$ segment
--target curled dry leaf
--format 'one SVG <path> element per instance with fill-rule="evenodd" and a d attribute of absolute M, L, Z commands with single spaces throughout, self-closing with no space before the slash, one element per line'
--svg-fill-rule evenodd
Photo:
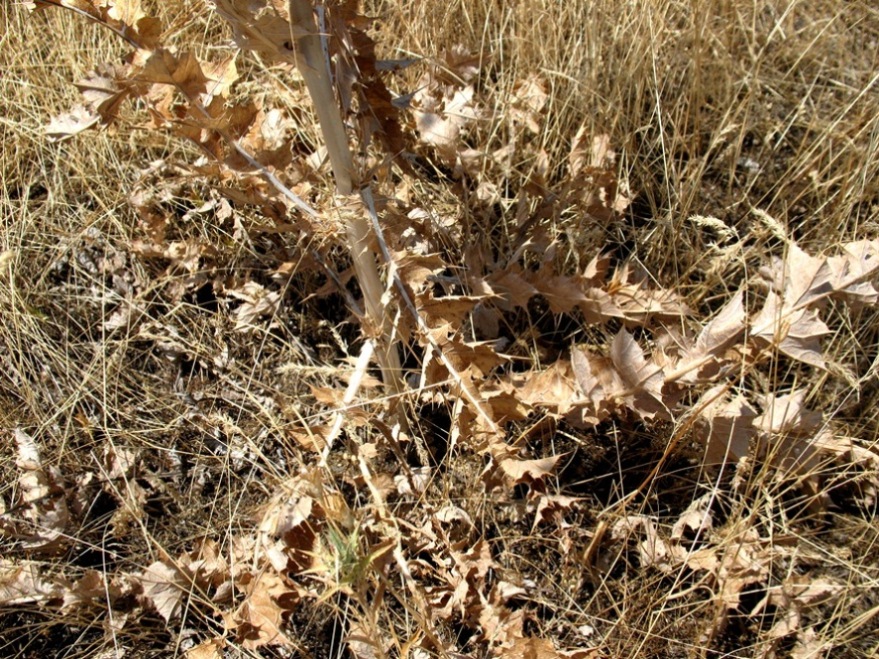
<path fill-rule="evenodd" d="M 416 94 L 416 124 L 421 141 L 436 148 L 438 154 L 448 163 L 454 165 L 457 159 L 458 153 L 462 146 L 461 139 L 462 130 L 470 123 L 476 120 L 480 115 L 474 103 L 474 90 L 472 85 L 464 88 L 453 91 L 450 97 L 439 98 L 426 94 Z"/>
<path fill-rule="evenodd" d="M 615 166 L 616 160 L 616 153 L 611 147 L 611 138 L 608 134 L 591 135 L 589 124 L 583 124 L 577 131 L 572 141 L 571 149 L 568 158 L 568 166 L 571 177 L 576 177 L 587 168 L 611 168 Z"/>
<path fill-rule="evenodd" d="M 502 656 L 514 659 L 599 659 L 603 656 L 597 648 L 567 650 L 559 651 L 551 640 L 531 637 L 517 639 L 510 647 L 503 648 Z"/>
<path fill-rule="evenodd" d="M 224 655 L 223 651 L 227 644 L 224 638 L 219 637 L 210 639 L 204 641 L 198 645 L 186 651 L 185 655 L 185 659 L 223 659 Z"/>
<path fill-rule="evenodd" d="M 740 337 L 746 328 L 746 314 L 743 303 L 744 295 L 740 289 L 702 329 L 693 345 L 689 345 L 684 349 L 682 358 L 675 368 L 675 372 L 682 374 L 677 380 L 684 383 L 694 383 L 702 381 L 709 381 L 719 374 L 723 352 Z"/>
<path fill-rule="evenodd" d="M 531 406 L 554 410 L 560 415 L 566 415 L 578 398 L 577 384 L 570 362 L 566 360 L 559 360 L 551 365 L 534 373 L 529 373 L 525 382 L 516 392 L 519 400 Z"/>
<path fill-rule="evenodd" d="M 734 463 L 748 455 L 750 440 L 755 435 L 754 423 L 757 413 L 741 395 L 730 397 L 727 392 L 727 386 L 717 385 L 704 393 L 695 406 L 703 423 L 696 426 L 696 432 L 705 444 L 705 464 L 711 465 L 724 464 L 730 462 Z"/>
<path fill-rule="evenodd" d="M 71 514 L 67 501 L 67 493 L 57 469 L 43 466 L 39 448 L 35 439 L 20 428 L 16 428 L 13 432 L 18 451 L 17 465 L 21 471 L 19 478 L 20 498 L 24 510 L 21 516 L 27 523 L 17 524 L 0 518 L 0 524 L 5 535 L 9 535 L 16 539 L 22 548 L 45 553 L 55 553 L 63 550 L 69 543 L 71 538 L 67 532 L 71 521 Z"/>
<path fill-rule="evenodd" d="M 868 280 L 879 270 L 879 241 L 861 241 L 844 245 L 844 255 L 833 257 L 812 257 L 793 243 L 785 259 L 776 258 L 760 272 L 770 285 L 771 291 L 763 308 L 751 322 L 753 335 L 791 357 L 820 368 L 825 368 L 820 338 L 832 332 L 818 316 L 818 312 L 830 297 L 842 299 L 856 306 L 876 302 L 879 293 Z"/>
<path fill-rule="evenodd" d="M 534 509 L 535 509 L 535 518 L 531 531 L 535 531 L 540 524 L 552 524 L 564 528 L 568 526 L 564 521 L 564 513 L 570 511 L 581 498 L 564 495 L 541 494 Z"/>
<path fill-rule="evenodd" d="M 243 302 L 234 312 L 236 320 L 235 329 L 240 332 L 253 332 L 258 326 L 258 321 L 265 317 L 274 318 L 279 309 L 281 297 L 277 291 L 272 291 L 253 281 L 248 281 L 238 288 L 228 288 L 224 290 L 231 298 Z M 270 322 L 269 328 L 273 327 L 274 323 Z"/>
<path fill-rule="evenodd" d="M 824 659 L 829 656 L 829 653 L 834 647 L 832 643 L 821 638 L 816 631 L 814 627 L 810 627 L 798 632 L 796 642 L 790 653 L 791 659 Z"/>
<path fill-rule="evenodd" d="M 527 78 L 519 81 L 513 86 L 510 109 L 513 120 L 522 124 L 532 133 L 539 134 L 542 122 L 541 113 L 544 108 L 549 97 L 546 88 L 546 83 L 539 75 L 533 74 Z"/>
<path fill-rule="evenodd" d="M 253 576 L 244 587 L 245 599 L 234 612 L 223 614 L 226 629 L 235 632 L 239 641 L 245 649 L 254 649 L 269 645 L 296 646 L 284 631 L 286 617 L 295 609 L 301 598 L 298 590 L 287 582 L 285 578 L 271 571 L 264 571 Z"/>
<path fill-rule="evenodd" d="M 292 64 L 296 62 L 292 43 L 290 19 L 287 0 L 213 0 L 218 13 L 231 25 L 234 40 L 239 47 L 257 52 L 270 63 Z"/>
<path fill-rule="evenodd" d="M 765 597 L 755 607 L 751 615 L 761 612 L 767 604 L 776 607 L 782 612 L 769 632 L 769 638 L 779 639 L 799 631 L 802 615 L 810 608 L 833 601 L 844 589 L 843 585 L 833 580 L 825 578 L 812 579 L 804 575 L 791 574 L 780 584 L 769 588 Z"/>
<path fill-rule="evenodd" d="M 831 333 L 830 328 L 819 318 L 817 310 L 788 305 L 787 300 L 780 295 L 772 293 L 757 316 L 752 320 L 752 336 L 777 349 L 795 359 L 820 368 L 825 368 L 825 363 L 821 346 L 821 337 Z"/>
<path fill-rule="evenodd" d="M 349 630 L 346 639 L 347 646 L 351 654 L 354 659 L 379 659 L 386 656 L 379 642 L 372 637 L 363 625 L 355 623 Z"/>
<path fill-rule="evenodd" d="M 713 519 L 710 507 L 714 495 L 710 493 L 693 500 L 672 527 L 671 540 L 680 542 L 687 535 L 699 536 L 704 541 L 712 529 L 713 525 Z"/>
<path fill-rule="evenodd" d="M 55 117 L 44 127 L 44 132 L 50 140 L 55 142 L 70 138 L 98 124 L 101 120 L 101 115 L 84 105 L 77 105 L 67 112 Z"/>
<path fill-rule="evenodd" d="M 565 455 L 556 455 L 548 458 L 527 460 L 522 460 L 511 458 L 500 459 L 499 467 L 509 482 L 514 485 L 521 484 L 533 484 L 543 480 L 553 473 L 559 461 Z"/>
<path fill-rule="evenodd" d="M 32 561 L 27 561 L 20 563 L 5 559 L 0 559 L 0 605 L 7 606 L 18 606 L 31 603 L 42 604 L 62 598 L 65 590 L 63 583 L 58 583 L 43 576 L 39 563 Z"/>
<path fill-rule="evenodd" d="M 445 58 L 454 68 L 433 67 L 422 77 L 412 98 L 412 103 L 418 135 L 421 142 L 435 148 L 438 155 L 449 165 L 456 165 L 459 158 L 458 153 L 464 149 L 461 139 L 462 131 L 482 115 L 475 101 L 475 91 L 473 85 L 466 82 L 474 77 L 480 60 L 456 51 L 446 53 Z"/>
<path fill-rule="evenodd" d="M 150 48 L 155 46 L 162 30 L 160 22 L 155 18 L 147 15 L 142 8 L 141 0 L 58 0 L 56 4 L 82 12 L 107 25 L 144 48 Z M 46 8 L 46 4 L 35 2 L 29 2 L 24 5 L 32 11 Z"/>
<path fill-rule="evenodd" d="M 622 328 L 612 341 L 610 356 L 625 389 L 613 394 L 621 397 L 629 407 L 645 418 L 653 418 L 658 415 L 664 419 L 668 414 L 668 409 L 663 401 L 664 372 L 651 359 L 647 359 L 632 335 Z"/>
<path fill-rule="evenodd" d="M 591 406 L 593 418 L 600 420 L 621 404 L 647 419 L 669 417 L 669 410 L 664 399 L 663 388 L 665 384 L 664 370 L 651 359 L 646 358 L 632 335 L 623 328 L 614 336 L 608 359 L 577 348 L 572 351 L 571 365 L 582 393 Z"/>

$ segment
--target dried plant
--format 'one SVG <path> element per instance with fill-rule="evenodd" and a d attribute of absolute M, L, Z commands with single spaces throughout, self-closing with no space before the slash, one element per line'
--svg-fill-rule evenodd
<path fill-rule="evenodd" d="M 154 4 L 133 0 L 42 0 L 3 10 L 4 99 L 0 289 L 4 490 L 0 491 L 0 648 L 10 657 L 64 649 L 65 656 L 467 657 L 868 657 L 876 652 L 878 570 L 871 558 L 879 482 L 876 400 L 879 282 L 876 40 L 879 17 L 866 3 L 793 3 L 770 7 L 663 2 L 401 3 L 390 0 L 224 0 Z M 80 97 L 72 102 L 63 81 L 73 77 Z M 44 48 L 46 33 L 69 47 Z"/>

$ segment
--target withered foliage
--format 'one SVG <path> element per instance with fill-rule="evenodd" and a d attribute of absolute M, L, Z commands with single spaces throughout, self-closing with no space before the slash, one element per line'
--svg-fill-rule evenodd
<path fill-rule="evenodd" d="M 796 657 L 832 656 L 833 645 L 820 635 L 820 611 L 840 604 L 849 583 L 820 571 L 815 549 L 771 534 L 745 512 L 757 483 L 775 482 L 803 518 L 822 518 L 832 505 L 827 474 L 844 469 L 849 497 L 865 508 L 876 507 L 879 456 L 807 393 L 820 378 L 859 383 L 859 365 L 831 361 L 824 345 L 843 323 L 879 303 L 879 240 L 858 240 L 826 254 L 812 254 L 791 240 L 706 312 L 691 308 L 683 293 L 656 280 L 638 261 L 617 258 L 611 246 L 586 246 L 570 216 L 605 227 L 621 220 L 638 191 L 627 188 L 609 136 L 580 129 L 561 164 L 523 140 L 501 144 L 476 142 L 494 100 L 480 80 L 487 59 L 458 48 L 431 62 L 378 59 L 370 25 L 354 0 L 328 3 L 320 17 L 338 101 L 362 166 L 374 188 L 388 256 L 386 296 L 395 334 L 405 345 L 408 390 L 402 400 L 388 400 L 351 346 L 382 338 L 365 318 L 353 273 L 339 247 L 346 216 L 331 210 L 325 153 L 304 124 L 309 100 L 297 72 L 286 0 L 214 1 L 241 51 L 203 58 L 168 41 L 172 34 L 136 0 L 49 0 L 25 4 L 69 8 L 117 32 L 133 47 L 123 61 L 100 65 L 78 84 L 82 103 L 47 124 L 48 140 L 88 139 L 88 133 L 136 117 L 141 127 L 174 134 L 198 147 L 200 159 L 151 163 L 128 199 L 138 218 L 137 238 L 123 248 L 97 237 L 70 258 L 112 284 L 114 299 L 103 310 L 102 334 L 126 339 L 163 364 L 171 401 L 130 401 L 134 408 L 167 404 L 178 427 L 194 429 L 222 468 L 208 468 L 197 450 L 180 444 L 152 449 L 95 442 L 92 468 L 70 473 L 42 457 L 40 430 L 10 429 L 18 481 L 10 496 L 0 499 L 0 605 L 96 617 L 108 639 L 125 638 L 145 617 L 158 616 L 190 658 L 224 657 L 231 648 L 277 656 L 421 657 L 614 657 L 617 608 L 638 573 L 695 613 L 688 643 L 723 649 L 730 627 L 753 621 L 759 656 L 770 657 L 783 645 Z M 80 551 L 98 500 L 107 511 L 103 532 L 118 540 L 140 533 L 151 538 L 150 505 L 198 487 L 250 489 L 245 505 L 199 529 L 173 548 L 157 541 L 144 551 L 149 560 L 66 570 L 51 560 Z M 513 87 L 508 119 L 522 135 L 537 134 L 546 120 L 547 80 L 535 73 Z M 684 505 L 658 504 L 673 464 L 692 479 Z M 652 448 L 637 467 L 606 457 L 626 455 L 621 437 L 651 436 Z M 266 369 L 236 345 L 283 343 L 284 355 Z M 510 194 L 511 169 L 527 148 L 536 164 L 521 188 Z M 316 617 L 332 620 L 335 628 L 316 641 L 300 630 Z M 170 309 L 187 306 L 207 337 L 202 341 Z M 431 202 L 431 190 L 443 186 L 462 206 Z M 422 72 L 411 90 L 396 88 L 406 67 Z M 764 374 L 789 369 L 778 390 L 764 387 Z M 83 411 L 76 423 L 95 434 L 95 420 Z M 271 94 L 247 93 L 254 80 L 270 86 Z"/>

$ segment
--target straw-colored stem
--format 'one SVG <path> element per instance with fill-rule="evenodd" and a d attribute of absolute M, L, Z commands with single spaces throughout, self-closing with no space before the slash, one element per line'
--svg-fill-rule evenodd
<path fill-rule="evenodd" d="M 325 140 L 338 194 L 346 196 L 353 194 L 359 183 L 341 115 L 334 94 L 329 71 L 326 65 L 314 17 L 311 0 L 288 0 L 293 40 L 296 45 L 297 63 L 315 107 L 316 114 Z M 367 218 L 356 215 L 346 222 L 347 240 L 356 273 L 364 298 L 367 316 L 373 325 L 382 329 L 383 342 L 377 353 L 385 384 L 393 395 L 402 391 L 401 364 L 396 344 L 391 340 L 382 299 L 383 287 L 374 255 L 370 248 L 371 231 Z"/>

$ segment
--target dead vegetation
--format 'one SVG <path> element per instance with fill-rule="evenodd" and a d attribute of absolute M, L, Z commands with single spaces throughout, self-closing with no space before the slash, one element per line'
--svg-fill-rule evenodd
<path fill-rule="evenodd" d="M 879 14 L 866 2 L 707 3 L 330 1 L 317 13 L 362 197 L 339 194 L 309 90 L 295 66 L 287 0 L 146 2 L 59 0 L 2 5 L 0 288 L 0 457 L 0 655 L 15 657 L 579 657 L 871 657 L 879 650 L 877 339 L 879 68 Z M 384 283 L 378 301 L 364 287 L 358 247 L 380 266 Z M 350 227 L 374 219 L 381 234 L 352 240 Z"/>

